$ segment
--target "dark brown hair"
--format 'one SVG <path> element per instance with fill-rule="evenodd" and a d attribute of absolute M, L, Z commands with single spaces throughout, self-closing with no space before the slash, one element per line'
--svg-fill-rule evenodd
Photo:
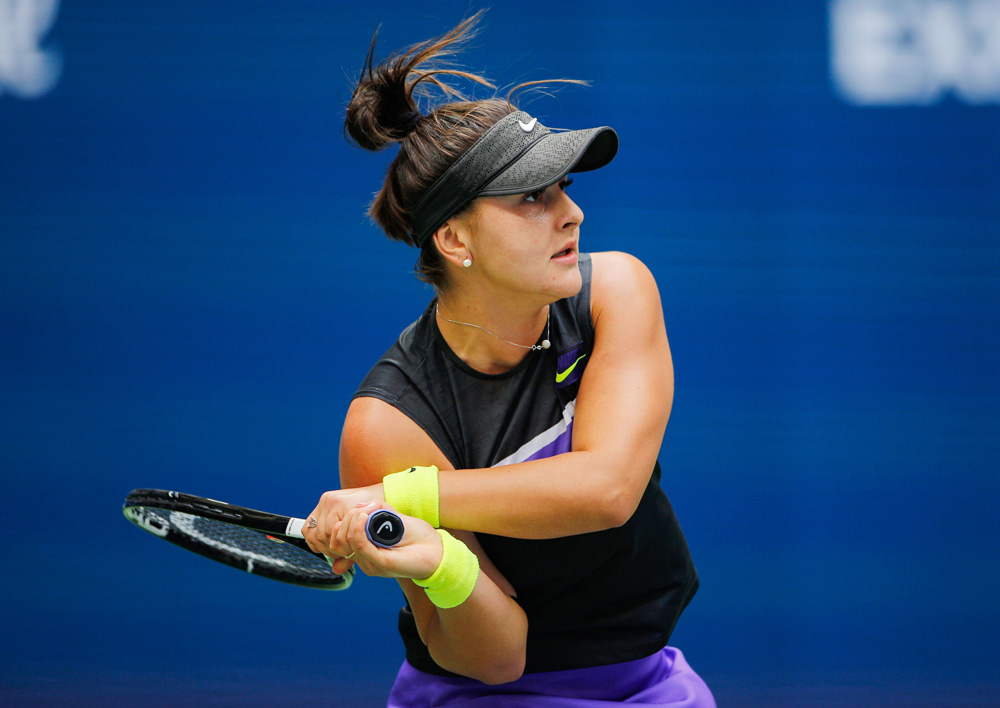
<path fill-rule="evenodd" d="M 462 154 L 499 120 L 515 110 L 510 101 L 496 98 L 470 101 L 456 89 L 442 81 L 442 77 L 460 78 L 493 88 L 487 79 L 452 66 L 446 61 L 474 36 L 483 11 L 479 11 L 442 36 L 414 45 L 374 66 L 374 54 L 377 32 L 372 40 L 363 70 L 347 109 L 345 129 L 349 139 L 365 149 L 376 151 L 395 143 L 399 143 L 399 151 L 389 168 L 383 185 L 370 207 L 369 214 L 390 238 L 416 246 L 411 233 L 410 213 L 425 190 Z M 443 285 L 444 263 L 431 239 L 422 248 L 416 269 L 419 277 L 437 287 Z M 439 105 L 426 115 L 420 112 L 417 98 L 429 96 L 436 92 L 454 100 Z"/>

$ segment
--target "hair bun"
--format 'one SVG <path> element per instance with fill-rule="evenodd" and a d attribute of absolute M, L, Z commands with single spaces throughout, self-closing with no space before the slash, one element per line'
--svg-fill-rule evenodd
<path fill-rule="evenodd" d="M 362 72 L 353 92 L 345 120 L 345 130 L 350 139 L 366 149 L 377 150 L 392 142 L 400 142 L 415 129 L 423 115 L 418 108 L 416 97 L 429 95 L 436 90 L 444 96 L 464 100 L 462 93 L 442 81 L 441 76 L 459 78 L 493 88 L 492 84 L 482 77 L 448 66 L 447 59 L 475 34 L 475 27 L 484 11 L 481 10 L 444 35 L 412 46 L 376 65 L 374 55 L 378 33 L 373 36 Z"/>
<path fill-rule="evenodd" d="M 378 150 L 393 142 L 399 142 L 411 131 L 421 116 L 415 105 L 407 84 L 406 70 L 390 63 L 372 68 L 373 45 L 369 52 L 364 72 L 355 89 L 347 109 L 345 129 L 349 136 L 360 146 L 369 150 Z"/>

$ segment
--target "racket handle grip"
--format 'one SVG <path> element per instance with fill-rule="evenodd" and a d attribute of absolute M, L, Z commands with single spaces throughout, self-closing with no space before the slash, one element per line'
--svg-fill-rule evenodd
<path fill-rule="evenodd" d="M 382 548 L 389 548 L 397 544 L 402 538 L 405 530 L 402 521 L 398 515 L 388 510 L 380 509 L 370 515 L 366 527 L 366 535 L 373 544 Z M 306 519 L 290 518 L 284 535 L 297 538 L 303 538 L 302 529 L 306 523 Z"/>
<path fill-rule="evenodd" d="M 299 538 L 303 538 L 302 529 L 306 522 L 306 519 L 294 518 L 289 518 L 286 528 L 285 535 L 290 537 Z"/>
<path fill-rule="evenodd" d="M 400 517 L 393 512 L 385 509 L 378 509 L 369 516 L 366 526 L 366 534 L 369 540 L 375 545 L 382 548 L 390 548 L 399 543 L 404 534 L 404 526 Z"/>

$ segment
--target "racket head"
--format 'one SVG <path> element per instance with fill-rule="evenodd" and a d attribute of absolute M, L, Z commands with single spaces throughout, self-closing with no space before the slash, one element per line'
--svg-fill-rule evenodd
<path fill-rule="evenodd" d="M 352 583 L 354 572 L 353 566 L 343 575 L 335 573 L 325 557 L 310 550 L 303 540 L 286 534 L 290 518 L 237 506 L 198 496 L 163 490 L 136 489 L 127 496 L 123 508 L 124 515 L 138 527 L 162 539 L 205 557 L 258 576 L 298 586 L 329 590 L 346 590 Z"/>

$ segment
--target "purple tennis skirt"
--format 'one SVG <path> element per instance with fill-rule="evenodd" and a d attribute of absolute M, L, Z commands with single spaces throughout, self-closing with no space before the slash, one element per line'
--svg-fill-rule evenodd
<path fill-rule="evenodd" d="M 389 697 L 388 708 L 594 708 L 624 704 L 636 707 L 715 708 L 716 704 L 708 686 L 689 666 L 680 650 L 668 646 L 660 652 L 639 660 L 590 668 L 528 674 L 513 682 L 491 687 L 471 679 L 440 677 L 417 670 L 404 661 Z"/>

